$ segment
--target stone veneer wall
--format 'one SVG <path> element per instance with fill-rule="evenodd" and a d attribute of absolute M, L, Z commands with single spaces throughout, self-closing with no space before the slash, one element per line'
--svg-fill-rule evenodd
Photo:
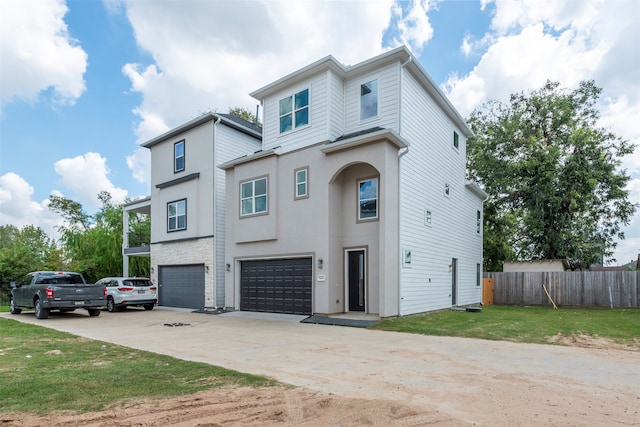
<path fill-rule="evenodd" d="M 153 283 L 158 284 L 158 280 L 159 266 L 171 266 L 201 264 L 205 264 L 205 295 L 202 295 L 205 301 L 204 308 L 213 308 L 215 304 L 214 280 L 215 276 L 214 243 L 214 238 L 204 238 L 185 241 L 151 244 L 151 279 Z"/>

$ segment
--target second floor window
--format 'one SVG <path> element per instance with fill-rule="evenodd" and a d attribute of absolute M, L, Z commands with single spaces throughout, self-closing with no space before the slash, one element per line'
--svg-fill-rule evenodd
<path fill-rule="evenodd" d="M 279 119 L 280 133 L 284 133 L 296 128 L 309 124 L 309 90 L 306 89 L 291 96 L 284 98 L 279 101 Z"/>
<path fill-rule="evenodd" d="M 185 142 L 184 140 L 174 144 L 174 172 L 179 172 L 185 170 Z"/>
<path fill-rule="evenodd" d="M 358 182 L 358 203 L 358 220 L 369 220 L 378 218 L 378 178 L 373 178 L 371 179 L 363 180 Z"/>
<path fill-rule="evenodd" d="M 173 231 L 186 230 L 186 199 L 177 201 L 168 203 L 167 208 L 167 229 L 169 232 Z"/>
<path fill-rule="evenodd" d="M 295 199 L 303 198 L 308 196 L 308 168 L 302 168 L 295 171 Z"/>
<path fill-rule="evenodd" d="M 360 85 L 360 119 L 364 120 L 378 116 L 378 80 L 373 80 Z"/>
<path fill-rule="evenodd" d="M 268 181 L 266 177 L 257 179 L 241 183 L 241 216 L 253 215 L 267 212 L 268 205 L 267 200 L 267 193 Z"/>

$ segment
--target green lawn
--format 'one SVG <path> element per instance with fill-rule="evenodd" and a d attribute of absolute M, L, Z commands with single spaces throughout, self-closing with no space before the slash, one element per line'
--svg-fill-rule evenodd
<path fill-rule="evenodd" d="M 450 336 L 534 343 L 548 343 L 550 337 L 560 334 L 567 336 L 578 334 L 584 334 L 610 339 L 619 344 L 639 345 L 640 333 L 640 309 L 603 309 L 561 308 L 557 310 L 544 307 L 485 306 L 480 313 L 450 310 L 383 320 L 371 328 L 375 329 L 441 336 Z"/>
<path fill-rule="evenodd" d="M 259 386 L 270 386 L 278 383 L 259 376 L 245 374 L 202 363 L 184 361 L 166 356 L 84 338 L 38 326 L 0 318 L 0 412 L 35 412 L 42 414 L 57 410 L 91 411 L 103 409 L 115 403 L 133 399 L 158 398 L 189 394 L 205 389 L 230 385 Z"/>

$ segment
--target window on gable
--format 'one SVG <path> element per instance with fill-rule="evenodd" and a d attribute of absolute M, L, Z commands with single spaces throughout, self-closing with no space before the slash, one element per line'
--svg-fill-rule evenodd
<path fill-rule="evenodd" d="M 295 170 L 295 199 L 298 199 L 308 197 L 308 168 L 303 168 Z"/>
<path fill-rule="evenodd" d="M 174 172 L 179 172 L 185 170 L 185 142 L 184 140 L 174 144 Z"/>
<path fill-rule="evenodd" d="M 167 206 L 167 230 L 170 232 L 175 231 L 186 230 L 186 199 L 177 201 L 168 203 Z"/>
<path fill-rule="evenodd" d="M 480 234 L 481 232 L 481 214 L 480 210 L 477 210 L 477 214 L 476 229 L 477 234 Z"/>
<path fill-rule="evenodd" d="M 459 136 L 457 132 L 455 130 L 453 133 L 453 144 L 454 148 L 458 149 L 459 147 Z"/>
<path fill-rule="evenodd" d="M 375 178 L 358 181 L 358 220 L 370 220 L 378 218 L 378 179 Z"/>
<path fill-rule="evenodd" d="M 378 80 L 376 79 L 363 84 L 360 87 L 360 119 L 363 120 L 378 116 Z"/>
<path fill-rule="evenodd" d="M 263 213 L 267 212 L 268 205 L 267 200 L 267 193 L 268 181 L 267 177 L 257 179 L 241 183 L 241 195 L 240 199 L 241 207 L 241 216 L 245 216 Z"/>
<path fill-rule="evenodd" d="M 447 183 L 445 183 L 444 186 L 444 193 L 446 197 L 449 197 L 450 193 L 450 185 Z"/>
<path fill-rule="evenodd" d="M 284 133 L 296 128 L 309 124 L 309 90 L 306 89 L 285 98 L 281 99 L 279 103 L 280 133 Z"/>

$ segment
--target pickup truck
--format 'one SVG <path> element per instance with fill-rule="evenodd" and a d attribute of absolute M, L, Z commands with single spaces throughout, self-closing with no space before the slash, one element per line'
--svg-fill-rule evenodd
<path fill-rule="evenodd" d="M 100 316 L 101 308 L 106 305 L 106 287 L 99 285 L 87 284 L 81 274 L 72 272 L 37 271 L 29 273 L 16 282 L 11 283 L 10 313 L 19 315 L 23 309 L 35 309 L 35 316 L 39 319 L 46 319 L 49 315 L 50 310 L 72 311 L 79 307 L 87 310 L 90 316 Z"/>

